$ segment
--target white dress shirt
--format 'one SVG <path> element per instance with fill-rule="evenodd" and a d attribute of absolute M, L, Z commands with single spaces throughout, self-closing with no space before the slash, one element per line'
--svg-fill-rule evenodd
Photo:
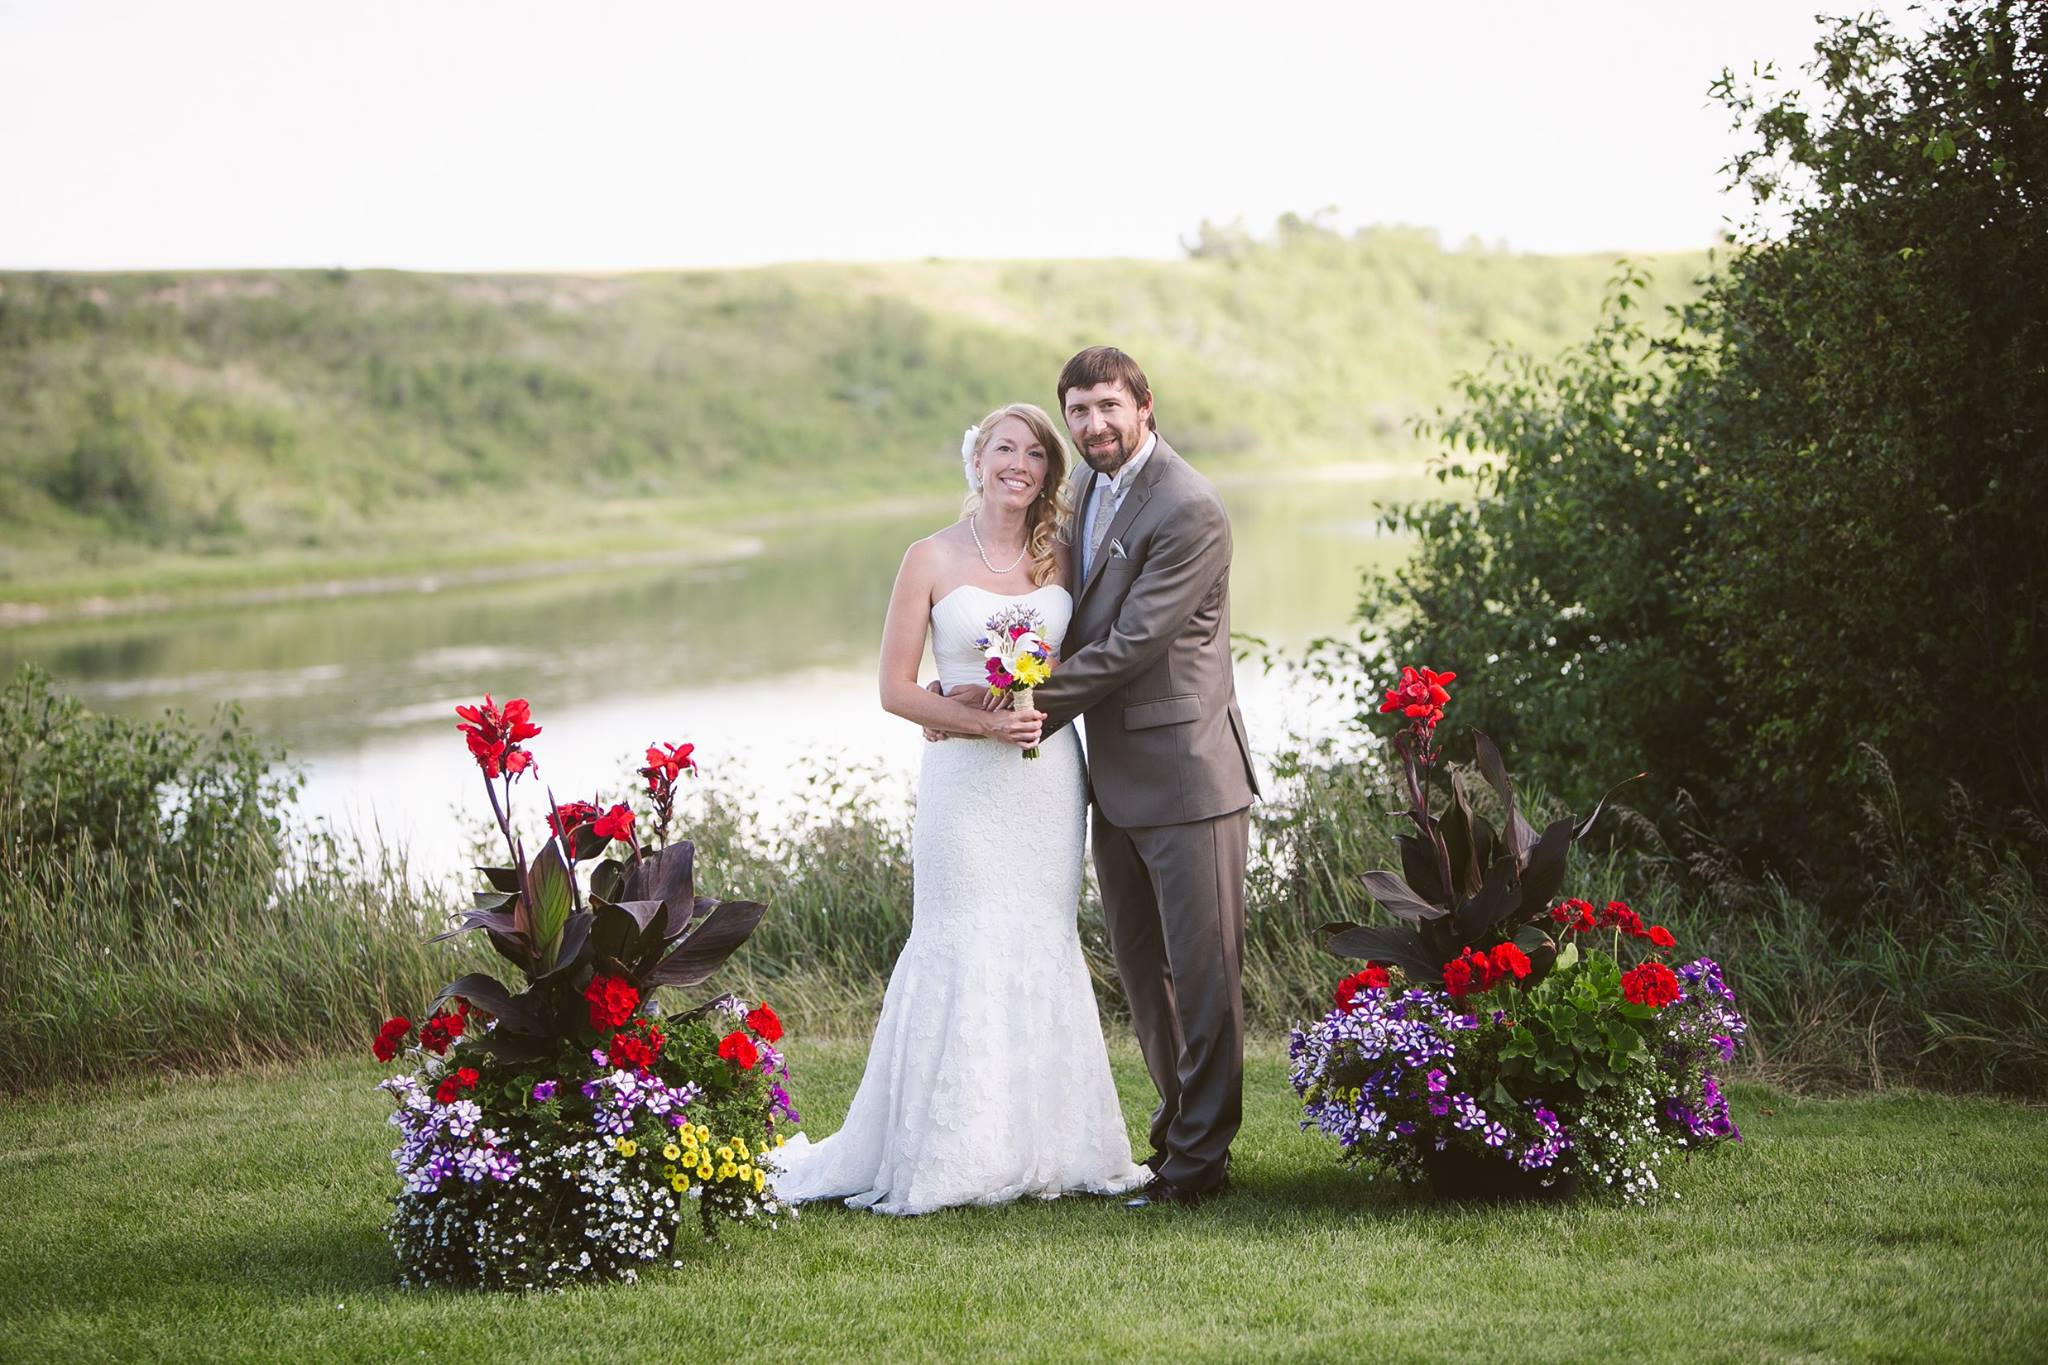
<path fill-rule="evenodd" d="M 1085 583 L 1093 569 L 1091 549 L 1094 543 L 1097 519 L 1101 517 L 1114 518 L 1123 498 L 1134 484 L 1136 476 L 1156 445 L 1157 439 L 1156 432 L 1150 433 L 1135 455 L 1122 466 L 1114 477 L 1097 473 L 1090 491 L 1089 513 L 1080 542 L 1082 558 L 1082 578 Z M 1105 542 L 1104 553 L 1110 552 Z"/>

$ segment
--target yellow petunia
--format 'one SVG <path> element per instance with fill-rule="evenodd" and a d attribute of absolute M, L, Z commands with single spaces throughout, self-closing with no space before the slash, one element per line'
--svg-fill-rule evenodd
<path fill-rule="evenodd" d="M 688 1186 L 688 1178 L 678 1173 L 670 1177 L 670 1184 L 672 1189 L 677 1192 L 684 1192 Z"/>
<path fill-rule="evenodd" d="M 774 1146 L 779 1149 L 785 1145 L 786 1139 L 781 1133 L 776 1133 L 774 1141 Z"/>
<path fill-rule="evenodd" d="M 721 1162 L 732 1163 L 735 1158 L 735 1152 L 731 1146 L 722 1146 L 717 1149 L 716 1155 Z"/>
<path fill-rule="evenodd" d="M 754 1173 L 754 1168 L 749 1164 L 740 1164 L 737 1169 L 737 1178 L 743 1181 L 751 1181 Z"/>
<path fill-rule="evenodd" d="M 741 1160 L 752 1160 L 752 1154 L 743 1138 L 735 1138 L 733 1144 Z"/>
<path fill-rule="evenodd" d="M 718 1177 L 723 1180 L 730 1180 L 737 1174 L 737 1167 L 728 1162 L 721 1165 L 718 1169 Z"/>
<path fill-rule="evenodd" d="M 711 1138 L 710 1131 L 707 1126 L 699 1125 L 695 1129 L 696 1135 L 700 1142 L 708 1143 Z"/>
<path fill-rule="evenodd" d="M 663 1166 L 663 1174 L 664 1178 L 673 1179 L 678 1173 L 678 1168 L 671 1164 Z"/>
<path fill-rule="evenodd" d="M 687 1149 L 692 1149 L 698 1147 L 698 1139 L 693 1128 L 684 1128 L 679 1135 L 682 1145 Z"/>
<path fill-rule="evenodd" d="M 676 1143 L 671 1142 L 663 1146 L 662 1156 L 671 1163 L 681 1158 L 681 1149 Z"/>
<path fill-rule="evenodd" d="M 766 1176 L 765 1172 L 757 1170 L 754 1177 L 754 1184 L 756 1192 L 759 1193 L 764 1189 L 766 1181 Z"/>
<path fill-rule="evenodd" d="M 621 1137 L 615 1140 L 616 1147 L 621 1155 L 629 1158 L 637 1155 L 638 1145 L 633 1139 Z"/>

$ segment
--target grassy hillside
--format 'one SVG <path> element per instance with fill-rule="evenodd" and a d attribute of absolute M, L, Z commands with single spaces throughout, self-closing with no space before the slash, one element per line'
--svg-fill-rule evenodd
<path fill-rule="evenodd" d="M 1453 372 L 1482 361 L 1492 340 L 1555 350 L 1590 325 L 1611 260 L 1443 251 L 1423 232 L 1375 229 L 1350 238 L 1301 227 L 1270 243 L 1213 243 L 1189 260 L 818 265 L 616 276 L 467 276 L 335 271 L 0 276 L 0 598 L 26 599 L 156 574 L 259 580 L 297 566 L 514 558 L 610 544 L 636 549 L 682 540 L 692 519 L 866 495 L 953 490 L 958 431 L 994 403 L 1024 397 L 1049 406 L 1056 367 L 1078 345 L 1114 339 L 1145 362 L 1158 392 L 1161 422 L 1180 446 L 1210 464 L 1359 458 L 1410 449 L 1403 420 L 1445 400 Z M 1704 262 L 1696 257 L 1655 262 L 1659 290 L 1676 298 Z"/>

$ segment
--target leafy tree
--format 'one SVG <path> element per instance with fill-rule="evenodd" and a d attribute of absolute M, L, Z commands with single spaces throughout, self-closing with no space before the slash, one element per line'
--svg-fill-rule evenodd
<path fill-rule="evenodd" d="M 1509 352 L 1463 382 L 1467 408 L 1430 426 L 1458 451 L 1440 472 L 1477 481 L 1477 499 L 1396 508 L 1390 520 L 1420 535 L 1418 556 L 1392 577 L 1367 581 L 1358 652 L 1459 671 L 1461 711 L 1562 796 L 1583 801 L 1625 766 L 1646 762 L 1664 815 L 1690 792 L 1711 835 L 1778 869 L 1804 868 L 1826 885 L 1853 886 L 1855 777 L 1866 743 L 1889 756 L 1907 821 L 1933 830 L 1961 788 L 1996 817 L 2048 804 L 2048 562 L 2038 543 L 2048 519 L 2048 246 L 2048 5 L 1959 4 L 1918 38 L 1871 17 L 1828 21 L 1811 67 L 1819 100 L 1723 75 L 1713 91 L 1755 143 L 1726 168 L 1759 207 L 1701 293 L 1653 337 L 1633 309 L 1645 278 L 1624 266 L 1595 336 L 1551 365 Z"/>

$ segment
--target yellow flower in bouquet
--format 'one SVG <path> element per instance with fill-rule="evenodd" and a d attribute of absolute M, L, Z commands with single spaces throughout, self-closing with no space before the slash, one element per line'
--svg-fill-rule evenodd
<path fill-rule="evenodd" d="M 1051 670 L 1048 663 L 1034 655 L 1021 653 L 1013 662 L 1011 670 L 1016 683 L 1023 687 L 1035 687 L 1044 683 L 1050 676 Z"/>

